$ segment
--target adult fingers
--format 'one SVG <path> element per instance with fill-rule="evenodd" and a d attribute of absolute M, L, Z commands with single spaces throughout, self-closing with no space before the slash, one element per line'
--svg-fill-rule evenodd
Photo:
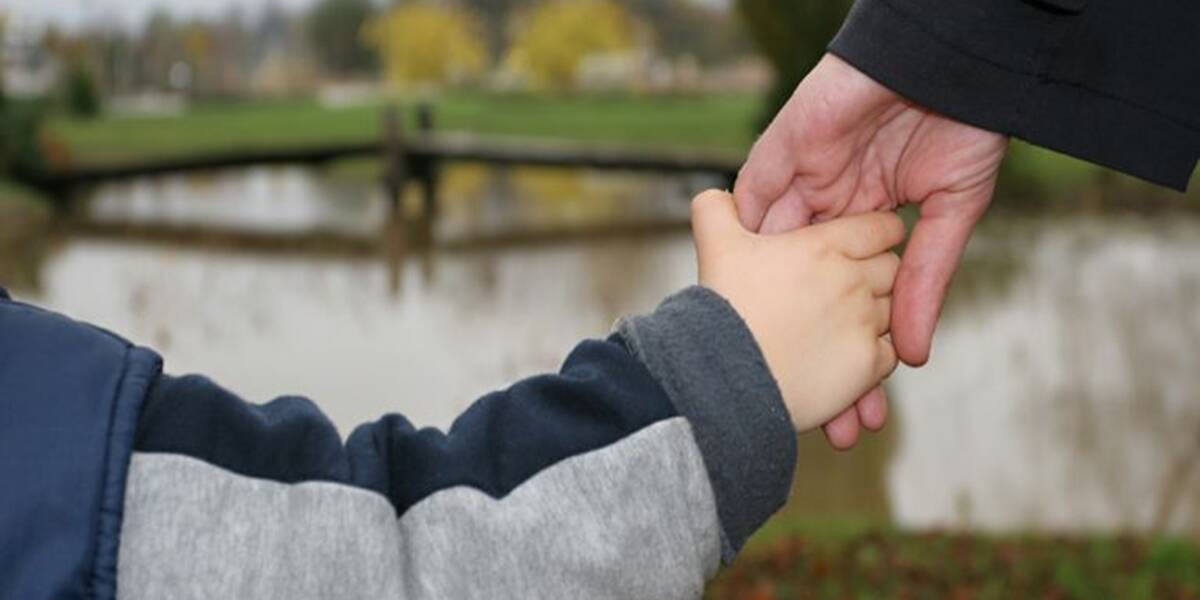
<path fill-rule="evenodd" d="M 796 186 L 789 186 L 788 190 L 771 204 L 758 230 L 761 235 L 774 235 L 789 232 L 811 224 L 814 210 L 809 206 L 804 197 Z"/>
<path fill-rule="evenodd" d="M 852 406 L 822 427 L 830 446 L 839 451 L 847 451 L 853 449 L 859 441 L 862 428 L 874 432 L 881 431 L 886 425 L 889 415 L 888 398 L 882 385 L 871 390 Z"/>
<path fill-rule="evenodd" d="M 876 432 L 881 431 L 886 425 L 889 410 L 887 393 L 881 384 L 869 392 L 855 404 L 860 424 L 869 431 Z"/>
<path fill-rule="evenodd" d="M 754 145 L 745 164 L 739 172 L 734 192 L 739 216 L 744 226 L 751 231 L 759 231 L 764 219 L 773 205 L 786 194 L 795 176 L 796 164 L 788 113 L 785 108 L 776 118 Z"/>
<path fill-rule="evenodd" d="M 857 444 L 860 432 L 860 424 L 856 407 L 851 406 L 826 424 L 822 428 L 830 445 L 835 449 L 841 451 L 850 450 Z"/>
<path fill-rule="evenodd" d="M 818 235 L 834 248 L 853 259 L 866 259 L 885 252 L 898 245 L 904 239 L 905 231 L 903 221 L 893 212 L 873 212 L 861 215 L 842 217 L 814 226 L 812 230 L 819 230 Z"/>
<path fill-rule="evenodd" d="M 907 364 L 915 367 L 925 364 L 929 358 L 932 340 L 948 287 L 960 261 L 972 231 L 986 209 L 986 201 L 982 205 L 946 212 L 928 210 L 931 206 L 922 206 L 922 214 L 913 231 L 898 271 L 894 292 L 892 334 L 899 357 Z"/>

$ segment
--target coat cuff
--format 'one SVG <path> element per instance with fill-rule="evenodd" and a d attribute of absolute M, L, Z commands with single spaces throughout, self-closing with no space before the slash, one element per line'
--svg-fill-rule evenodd
<path fill-rule="evenodd" d="M 955 23 L 980 25 L 981 16 L 947 17 L 939 4 L 925 0 L 857 0 L 842 28 L 829 47 L 829 51 L 904 98 L 964 123 L 1009 136 L 1183 191 L 1197 163 L 1200 135 L 1168 116 L 1056 78 L 1046 70 L 1046 53 L 1039 47 L 1062 43 L 1074 15 L 1048 15 L 1032 4 L 1014 2 L 1007 12 L 986 15 L 988 19 L 1003 21 L 1004 26 L 975 28 L 980 35 L 1007 35 L 1018 39 L 980 39 L 980 48 L 1019 46 L 1023 50 L 1001 57 L 975 53 L 949 37 Z"/>
<path fill-rule="evenodd" d="M 745 540 L 788 500 L 796 462 L 797 448 L 796 435 L 777 384 L 751 332 L 732 306 L 714 291 L 693 286 L 667 299 L 652 314 L 623 319 L 616 328 L 634 355 L 645 364 L 664 389 L 678 412 L 689 420 L 713 487 L 722 531 L 722 558 L 727 563 L 734 558 Z"/>

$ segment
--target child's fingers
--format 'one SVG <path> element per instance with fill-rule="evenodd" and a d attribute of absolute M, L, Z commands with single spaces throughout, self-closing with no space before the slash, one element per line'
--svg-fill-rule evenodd
<path fill-rule="evenodd" d="M 698 246 L 703 247 L 711 241 L 725 239 L 731 236 L 746 233 L 739 220 L 733 197 L 730 193 L 717 190 L 709 190 L 698 195 L 692 202 L 691 209 L 693 232 Z"/>
<path fill-rule="evenodd" d="M 886 252 L 862 261 L 862 266 L 865 272 L 865 277 L 872 292 L 877 297 L 891 295 L 896 277 L 901 263 L 900 257 L 892 252 Z"/>
<path fill-rule="evenodd" d="M 898 360 L 896 352 L 892 342 L 888 336 L 884 336 L 877 339 L 878 344 L 875 376 L 877 381 L 882 381 L 890 377 L 896 369 L 898 365 Z"/>
<path fill-rule="evenodd" d="M 890 297 L 875 298 L 873 321 L 872 321 L 875 328 L 875 334 L 881 336 L 889 332 L 891 325 L 891 320 L 892 302 Z"/>
<path fill-rule="evenodd" d="M 902 220 L 895 213 L 874 212 L 861 215 L 839 218 L 812 227 L 825 241 L 848 257 L 855 259 L 866 259 L 885 252 L 900 244 L 906 235 Z"/>

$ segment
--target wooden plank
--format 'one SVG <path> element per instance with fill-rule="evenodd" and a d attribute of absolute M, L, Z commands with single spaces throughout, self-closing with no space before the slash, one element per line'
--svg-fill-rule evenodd
<path fill-rule="evenodd" d="M 495 138 L 461 134 L 429 134 L 405 141 L 404 150 L 409 161 L 461 161 L 514 166 L 520 165 L 670 173 L 713 173 L 732 177 L 739 169 L 742 156 L 684 150 L 655 150 L 613 145 L 599 145 L 517 138 Z M 106 181 L 136 177 L 276 164 L 318 164 L 346 158 L 385 156 L 385 141 L 374 141 L 293 148 L 259 149 L 152 160 L 129 164 L 83 167 L 49 173 L 27 182 L 42 188 L 60 190 Z"/>
<path fill-rule="evenodd" d="M 671 149 L 658 150 L 626 146 L 516 138 L 482 138 L 461 134 L 441 134 L 421 140 L 414 140 L 409 149 L 410 153 L 432 157 L 441 160 L 483 162 L 491 164 L 549 166 L 660 172 L 707 172 L 721 174 L 736 174 L 744 158 L 740 156 L 691 150 Z"/>
<path fill-rule="evenodd" d="M 364 142 L 360 143 L 332 144 L 299 148 L 256 149 L 225 153 L 213 153 L 182 157 L 176 157 L 123 164 L 79 167 L 61 171 L 52 171 L 39 179 L 53 185 L 79 185 L 111 180 L 144 176 L 243 167 L 253 165 L 294 164 L 316 164 L 346 158 L 380 155 L 382 148 L 381 142 Z"/>

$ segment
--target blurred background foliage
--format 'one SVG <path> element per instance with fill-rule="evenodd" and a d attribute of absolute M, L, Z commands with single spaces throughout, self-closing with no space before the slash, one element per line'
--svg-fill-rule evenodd
<path fill-rule="evenodd" d="M 320 0 L 305 18 L 308 38 L 321 67 L 328 72 L 347 77 L 361 76 L 373 72 L 378 63 L 378 55 L 369 45 L 362 43 L 364 30 L 368 22 L 377 12 L 372 0 Z"/>
<path fill-rule="evenodd" d="M 830 0 L 822 2 L 777 2 L 773 0 L 737 0 L 737 6 L 762 55 L 770 61 L 776 75 L 775 81 L 767 95 L 759 121 L 760 127 L 765 127 L 790 97 L 796 86 L 821 58 L 829 41 L 833 38 L 853 3 L 853 0 Z"/>
<path fill-rule="evenodd" d="M 539 89 L 566 90 L 574 86 L 581 63 L 590 56 L 613 54 L 629 50 L 634 46 L 635 25 L 625 8 L 609 0 L 556 0 L 533 7 L 522 17 L 518 25 L 520 29 L 505 61 L 505 66 L 521 76 L 529 77 Z"/>
<path fill-rule="evenodd" d="M 481 25 L 476 17 L 468 11 L 448 6 L 428 4 L 410 4 L 393 8 L 383 14 L 368 19 L 363 30 L 365 40 L 382 58 L 385 76 L 394 83 L 416 85 L 459 84 L 472 81 L 484 71 L 488 58 Z"/>

